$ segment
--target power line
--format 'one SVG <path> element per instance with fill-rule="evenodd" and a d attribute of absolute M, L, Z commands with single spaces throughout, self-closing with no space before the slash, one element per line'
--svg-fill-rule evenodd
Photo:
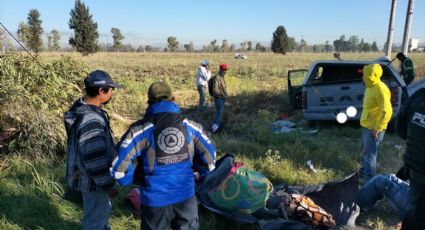
<path fill-rule="evenodd" d="M 43 65 L 41 65 L 41 63 L 30 53 L 31 52 L 27 50 L 13 35 L 0 21 L 0 24 L 9 35 L 24 49 L 28 54 L 42 69 L 47 72 L 47 71 Z"/>

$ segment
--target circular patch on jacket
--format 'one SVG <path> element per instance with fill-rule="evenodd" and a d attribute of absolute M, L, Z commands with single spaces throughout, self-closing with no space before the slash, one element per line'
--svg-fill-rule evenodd
<path fill-rule="evenodd" d="M 166 153 L 168 154 L 172 154 L 177 152 L 181 150 L 184 145 L 185 138 L 183 133 L 178 129 L 173 127 L 169 127 L 165 129 L 158 135 L 157 143 L 160 149 Z"/>

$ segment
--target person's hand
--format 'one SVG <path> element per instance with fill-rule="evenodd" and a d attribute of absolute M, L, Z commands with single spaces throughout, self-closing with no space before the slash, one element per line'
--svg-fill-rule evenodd
<path fill-rule="evenodd" d="M 379 131 L 375 130 L 371 130 L 370 133 L 370 134 L 375 140 L 379 138 L 378 137 Z"/>
<path fill-rule="evenodd" d="M 109 189 L 108 194 L 109 198 L 111 199 L 115 198 L 118 194 L 118 192 L 119 194 L 118 189 L 114 188 L 110 190 Z"/>
<path fill-rule="evenodd" d="M 194 174 L 195 181 L 199 181 L 200 177 L 200 174 L 197 172 L 192 173 Z"/>

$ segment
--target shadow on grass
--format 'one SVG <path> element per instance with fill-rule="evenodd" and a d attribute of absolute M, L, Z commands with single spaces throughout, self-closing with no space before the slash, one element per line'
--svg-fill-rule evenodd
<path fill-rule="evenodd" d="M 266 110 L 276 115 L 276 119 L 281 112 L 290 113 L 292 110 L 289 105 L 286 91 L 276 92 L 261 91 L 259 92 L 238 94 L 238 95 L 229 96 L 224 107 L 223 122 L 226 123 L 226 127 L 222 132 L 228 133 L 232 133 L 232 128 L 239 122 L 248 122 L 256 118 L 259 110 Z M 182 109 L 182 113 L 190 119 L 202 124 L 205 128 L 209 128 L 212 124 L 215 114 L 215 110 L 214 103 L 210 96 L 207 96 L 206 101 L 206 109 L 202 112 L 199 111 L 197 106 Z M 236 120 L 233 118 L 243 115 L 244 120 Z"/>
<path fill-rule="evenodd" d="M 70 222 L 64 219 L 59 215 L 59 211 L 53 205 L 50 197 L 43 193 L 40 193 L 36 195 L 6 195 L 2 194 L 0 204 L 0 211 L 9 223 L 17 225 L 23 229 L 50 229 L 54 230 L 59 229 L 65 230 L 80 229 L 80 225 L 74 222 Z"/>

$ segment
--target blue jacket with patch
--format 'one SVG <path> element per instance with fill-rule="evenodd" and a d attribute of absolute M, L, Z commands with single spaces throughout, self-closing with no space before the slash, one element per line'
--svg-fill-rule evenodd
<path fill-rule="evenodd" d="M 181 202 L 195 196 L 195 187 L 193 169 L 197 171 L 202 175 L 207 174 L 214 169 L 216 154 L 214 146 L 203 130 L 201 125 L 182 117 L 178 105 L 173 102 L 167 101 L 163 101 L 154 104 L 149 107 L 144 118 L 132 124 L 117 145 L 118 155 L 113 162 L 111 172 L 115 179 L 122 185 L 128 185 L 133 183 L 133 179 L 140 184 L 141 198 L 142 205 L 153 207 L 161 207 Z M 137 167 L 133 166 L 137 159 Z"/>

